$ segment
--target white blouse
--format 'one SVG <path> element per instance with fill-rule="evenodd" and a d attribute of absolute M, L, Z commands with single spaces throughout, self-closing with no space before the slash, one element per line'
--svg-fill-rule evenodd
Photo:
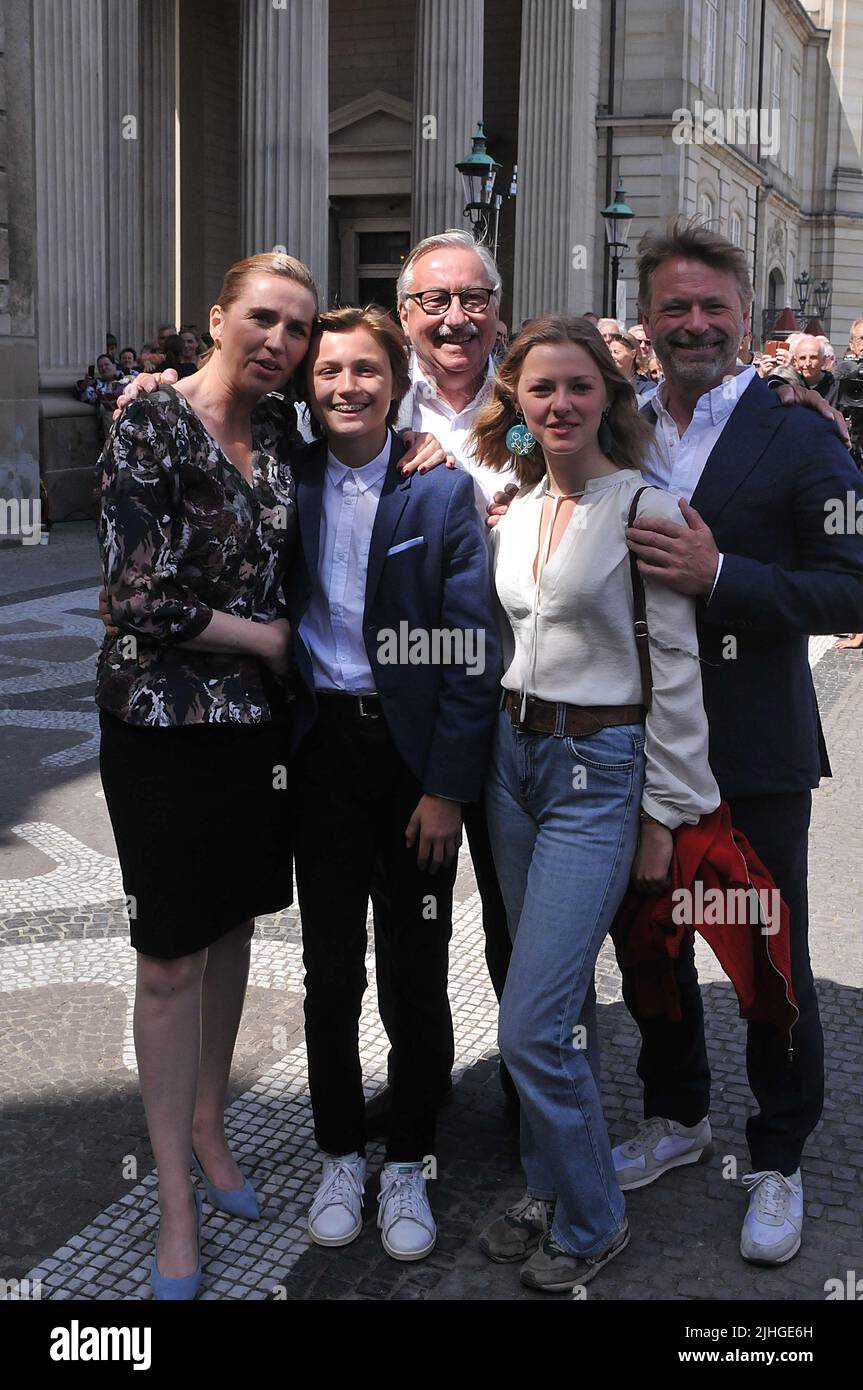
<path fill-rule="evenodd" d="M 638 469 L 625 469 L 589 480 L 556 548 L 544 565 L 538 560 L 539 590 L 533 576 L 547 479 L 522 488 L 492 533 L 491 550 L 494 581 L 503 616 L 504 688 L 544 700 L 583 706 L 642 704 L 642 692 L 634 628 L 633 596 L 625 528 L 633 495 L 645 483 Z M 644 810 L 671 829 L 684 822 L 693 823 L 720 804 L 719 790 L 708 763 L 708 728 L 704 710 L 693 598 L 646 578 L 645 587 L 653 684 L 652 704 L 646 720 Z M 675 496 L 650 486 L 639 501 L 638 514 L 659 516 L 683 524 Z"/>

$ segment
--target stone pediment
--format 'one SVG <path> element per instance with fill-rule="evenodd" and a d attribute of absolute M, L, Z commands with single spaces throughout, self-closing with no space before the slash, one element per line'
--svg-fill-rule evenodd
<path fill-rule="evenodd" d="M 356 196 L 366 194 L 410 194 L 413 128 L 413 105 L 379 89 L 357 100 L 335 109 L 330 114 L 330 196 Z"/>

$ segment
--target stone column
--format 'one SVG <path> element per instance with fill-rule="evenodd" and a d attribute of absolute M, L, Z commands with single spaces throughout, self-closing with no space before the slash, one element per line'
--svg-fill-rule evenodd
<path fill-rule="evenodd" d="M 558 0 L 523 0 L 518 155 L 519 183 L 517 201 L 513 325 L 546 310 L 579 313 L 590 307 L 593 258 L 601 252 L 596 195 L 596 117 L 599 77 L 600 5 L 592 4 L 580 9 Z"/>
<path fill-rule="evenodd" d="M 328 38 L 329 0 L 243 0 L 241 72 L 241 227 L 243 255 L 253 255 L 281 245 L 308 265 L 318 286 L 321 303 L 326 305 L 329 175 Z"/>
<path fill-rule="evenodd" d="M 454 166 L 471 152 L 471 137 L 483 113 L 484 0 L 417 0 L 414 100 L 414 158 L 412 184 L 412 242 L 449 228 L 471 229 L 463 211 L 465 201 L 462 181 Z"/>
<path fill-rule="evenodd" d="M 40 377 L 43 385 L 70 385 L 104 347 L 106 329 L 104 180 L 105 176 L 105 130 L 103 84 L 103 8 L 100 0 L 76 0 L 71 5 L 50 0 L 33 0 L 34 83 L 38 309 Z"/>
<path fill-rule="evenodd" d="M 30 7 L 0 0 L 0 89 L 4 93 L 0 115 L 0 546 L 39 538 L 37 505 L 39 496 L 39 418 L 37 346 L 35 333 L 36 303 L 35 243 L 36 239 L 32 62 L 32 13 Z"/>
<path fill-rule="evenodd" d="M 106 327 L 117 336 L 119 350 L 127 346 L 140 347 L 145 329 L 141 314 L 142 259 L 142 214 L 141 153 L 143 130 L 139 52 L 139 0 L 105 0 L 105 50 L 106 146 L 105 183 L 107 311 Z M 149 190 L 144 190 L 144 201 L 149 204 Z"/>
<path fill-rule="evenodd" d="M 142 237 L 142 297 L 141 312 L 145 339 L 149 342 L 162 322 L 176 323 L 176 263 L 178 250 L 176 178 L 177 166 L 176 78 L 176 0 L 146 0 L 140 11 L 139 45 L 141 93 L 140 154 L 143 197 Z"/>

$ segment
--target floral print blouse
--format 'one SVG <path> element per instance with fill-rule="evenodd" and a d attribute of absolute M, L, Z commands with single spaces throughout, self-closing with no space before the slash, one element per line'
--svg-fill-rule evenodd
<path fill-rule="evenodd" d="M 287 454 L 299 440 L 293 404 L 276 396 L 265 397 L 252 414 L 252 485 L 226 457 L 184 397 L 165 385 L 127 406 L 111 431 L 100 461 L 102 503 L 98 531 L 105 587 L 117 637 L 106 636 L 98 659 L 96 701 L 100 708 L 134 725 L 169 726 L 209 723 L 259 723 L 283 716 L 286 696 L 263 663 L 248 655 L 209 653 L 179 646 L 204 631 L 214 609 L 262 623 L 284 615 L 282 584 L 297 541 L 295 490 Z"/>

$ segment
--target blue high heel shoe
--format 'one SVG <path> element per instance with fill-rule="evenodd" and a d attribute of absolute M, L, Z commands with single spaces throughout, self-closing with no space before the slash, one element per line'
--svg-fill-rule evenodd
<path fill-rule="evenodd" d="M 174 1278 L 165 1276 L 158 1270 L 155 1252 L 151 1262 L 150 1280 L 154 1299 L 162 1301 L 187 1301 L 195 1298 L 200 1286 L 202 1277 L 201 1260 L 202 1206 L 200 1193 L 193 1187 L 196 1210 L 198 1261 L 196 1270 L 189 1276 Z"/>
<path fill-rule="evenodd" d="M 256 1194 L 251 1183 L 247 1178 L 241 1188 L 229 1190 L 220 1189 L 212 1185 L 207 1179 L 200 1162 L 193 1151 L 193 1167 L 203 1181 L 207 1197 L 212 1206 L 233 1216 L 252 1221 L 260 1219 L 260 1211 Z"/>

